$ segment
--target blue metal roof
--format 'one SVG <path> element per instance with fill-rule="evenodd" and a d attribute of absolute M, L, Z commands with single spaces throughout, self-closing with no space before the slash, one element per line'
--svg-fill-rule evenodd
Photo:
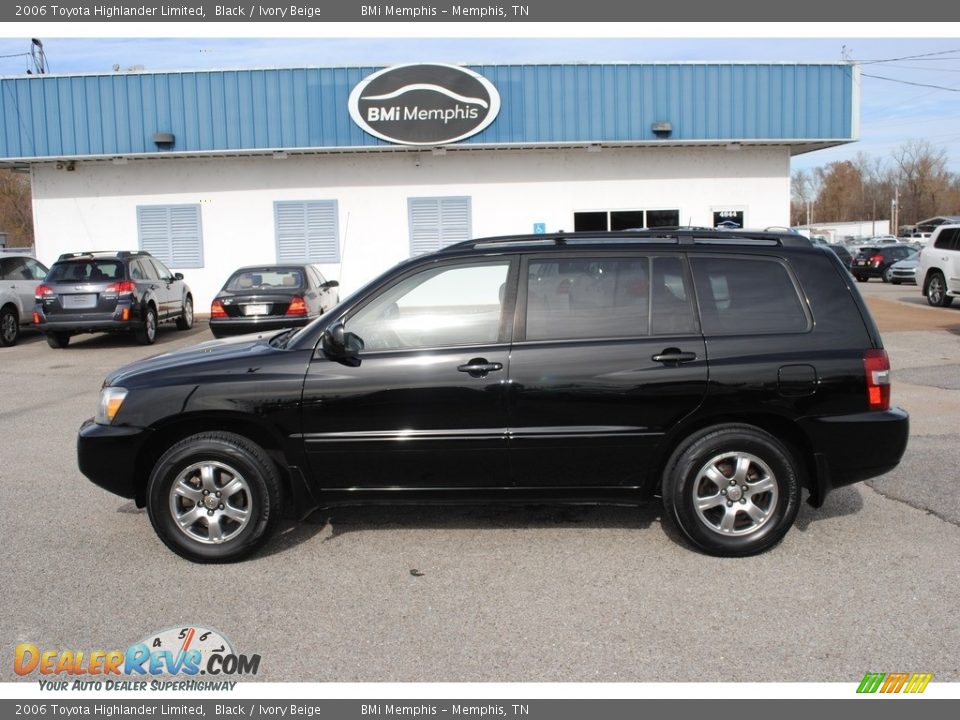
<path fill-rule="evenodd" d="M 354 124 L 348 112 L 348 96 L 355 85 L 380 67 L 351 67 L 124 73 L 0 78 L 0 160 L 210 153 L 244 153 L 285 149 L 328 150 L 392 147 Z M 855 68 L 849 64 L 792 64 L 668 63 L 658 64 L 494 65 L 470 66 L 493 83 L 501 95 L 501 113 L 487 129 L 456 144 L 462 146 L 523 146 L 574 143 L 777 142 L 832 144 L 856 139 Z M 657 139 L 650 127 L 655 122 L 670 122 L 673 129 L 669 139 Z M 172 148 L 160 148 L 152 141 L 155 132 L 175 135 Z"/>

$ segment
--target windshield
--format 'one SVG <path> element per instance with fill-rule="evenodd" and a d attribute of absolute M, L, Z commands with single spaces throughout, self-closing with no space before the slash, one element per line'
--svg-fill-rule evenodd
<path fill-rule="evenodd" d="M 124 263 L 114 260 L 79 260 L 54 264 L 46 280 L 51 283 L 64 282 L 100 282 L 124 279 Z"/>

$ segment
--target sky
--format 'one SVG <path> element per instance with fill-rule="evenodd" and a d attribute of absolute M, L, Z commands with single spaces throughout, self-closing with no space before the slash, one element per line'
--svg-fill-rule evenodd
<path fill-rule="evenodd" d="M 139 66 L 149 70 L 365 65 L 386 65 L 411 62 L 482 63 L 621 62 L 668 61 L 820 62 L 847 59 L 862 63 L 860 140 L 855 143 L 793 157 L 792 169 L 809 169 L 842 160 L 853 159 L 860 152 L 892 162 L 891 152 L 908 140 L 923 140 L 946 152 L 949 170 L 960 174 L 960 33 L 950 26 L 957 37 L 867 37 L 835 35 L 831 37 L 673 37 L 617 36 L 616 28 L 605 36 L 551 37 L 370 37 L 280 37 L 123 37 L 67 37 L 42 35 L 50 26 L 37 25 L 28 29 L 43 42 L 49 73 L 111 72 L 115 64 L 124 69 Z M 28 54 L 31 45 L 28 37 L 0 37 L 0 76 L 23 74 L 34 64 Z"/>

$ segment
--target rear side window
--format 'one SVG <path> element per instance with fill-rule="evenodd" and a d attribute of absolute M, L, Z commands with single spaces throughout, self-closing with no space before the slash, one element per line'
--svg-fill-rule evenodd
<path fill-rule="evenodd" d="M 647 336 L 651 334 L 681 334 L 695 332 L 695 320 L 682 262 L 679 257 L 628 258 L 552 259 L 532 261 L 528 265 L 526 332 L 526 340 L 556 340 Z"/>
<path fill-rule="evenodd" d="M 122 262 L 114 260 L 88 260 L 86 261 L 74 261 L 54 264 L 47 279 L 50 283 L 63 282 L 98 282 L 125 279 L 124 266 Z"/>
<path fill-rule="evenodd" d="M 958 243 L 958 237 L 960 237 L 960 229 L 945 229 L 940 232 L 935 243 L 934 247 L 938 249 L 953 250 L 960 249 L 960 243 Z"/>
<path fill-rule="evenodd" d="M 702 328 L 705 334 L 733 334 L 805 332 L 809 327 L 809 320 L 790 274 L 785 266 L 775 259 L 738 257 L 734 258 L 697 257 L 690 258 L 700 310 Z"/>

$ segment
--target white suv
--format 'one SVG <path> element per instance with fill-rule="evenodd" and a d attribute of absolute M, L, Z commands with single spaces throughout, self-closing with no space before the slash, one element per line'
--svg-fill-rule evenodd
<path fill-rule="evenodd" d="M 48 269 L 32 257 L 25 254 L 12 254 L 8 251 L 0 251 L 0 346 L 10 346 L 15 344 L 19 334 L 20 326 L 32 323 L 35 288 L 46 276 Z"/>
<path fill-rule="evenodd" d="M 954 297 L 960 296 L 960 224 L 938 226 L 920 255 L 920 264 L 918 270 L 918 279 L 922 277 L 922 292 L 931 306 L 948 307 L 952 302 Z"/>

